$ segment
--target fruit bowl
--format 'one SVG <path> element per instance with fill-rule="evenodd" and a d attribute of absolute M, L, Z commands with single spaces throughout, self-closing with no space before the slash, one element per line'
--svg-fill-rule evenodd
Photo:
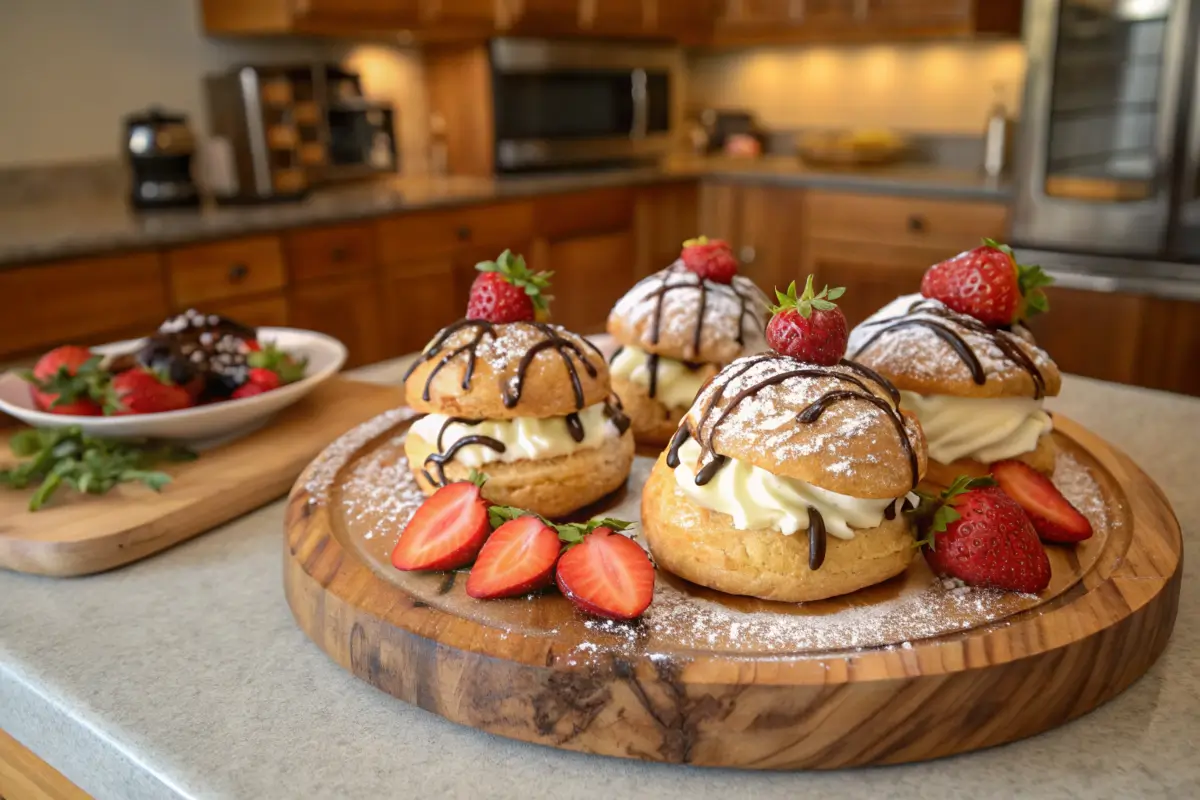
<path fill-rule="evenodd" d="M 265 327 L 259 329 L 260 340 L 273 342 L 281 349 L 308 359 L 307 375 L 301 380 L 252 397 L 233 399 L 176 411 L 124 416 L 80 416 L 56 414 L 38 410 L 32 400 L 29 384 L 13 371 L 0 375 L 0 410 L 32 426 L 50 428 L 76 425 L 89 435 L 111 438 L 150 438 L 197 443 L 206 443 L 244 433 L 265 423 L 271 415 L 297 402 L 320 384 L 338 372 L 347 357 L 346 347 L 336 339 L 317 332 L 287 328 Z M 92 348 L 95 352 L 104 355 L 134 351 L 141 339 L 123 341 Z"/>

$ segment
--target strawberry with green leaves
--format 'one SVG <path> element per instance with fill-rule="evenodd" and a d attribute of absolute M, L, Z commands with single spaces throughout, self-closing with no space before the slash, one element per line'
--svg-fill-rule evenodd
<path fill-rule="evenodd" d="M 42 356 L 31 370 L 20 373 L 22 377 L 31 384 L 31 396 L 36 406 L 41 410 L 60 415 L 99 416 L 102 412 L 101 403 L 109 376 L 101 367 L 102 358 L 81 346 L 68 345 L 56 348 Z"/>
<path fill-rule="evenodd" d="M 739 269 L 739 264 L 730 246 L 726 241 L 701 236 L 684 242 L 680 258 L 683 264 L 688 270 L 702 278 L 713 282 L 727 285 L 732 283 Z"/>
<path fill-rule="evenodd" d="M 827 286 L 818 293 L 814 291 L 814 278 L 809 275 L 804 290 L 798 297 L 795 281 L 790 284 L 786 293 L 776 290 L 778 305 L 772 309 L 773 315 L 766 328 L 766 338 L 770 347 L 778 353 L 816 364 L 830 366 L 837 364 L 845 355 L 848 339 L 848 325 L 843 312 L 833 301 L 841 297 L 846 289 L 839 287 L 831 289 Z"/>
<path fill-rule="evenodd" d="M 186 388 L 174 383 L 163 374 L 139 366 L 120 373 L 113 377 L 106 393 L 105 414 L 117 416 L 168 412 L 185 409 L 194 405 L 193 395 Z"/>
<path fill-rule="evenodd" d="M 921 295 L 940 301 L 953 310 L 971 316 L 992 327 L 1001 327 L 1022 321 L 1035 314 L 1049 311 L 1049 302 L 1043 289 L 1054 281 L 1037 266 L 1018 264 L 1010 247 L 990 239 L 984 239 L 982 245 L 929 268 L 922 279 Z"/>
<path fill-rule="evenodd" d="M 552 298 L 547 293 L 553 272 L 533 272 L 526 264 L 524 257 L 506 250 L 494 261 L 479 262 L 475 267 L 479 272 L 470 289 L 468 304 L 467 319 L 498 323 L 544 321 L 549 318 L 549 303 Z"/>
<path fill-rule="evenodd" d="M 914 515 L 927 563 L 936 574 L 960 579 L 969 585 L 1026 593 L 1039 593 L 1048 587 L 1051 576 L 1049 559 L 1026 512 L 989 477 L 972 479 L 968 476 L 961 476 L 937 497 L 924 495 Z"/>

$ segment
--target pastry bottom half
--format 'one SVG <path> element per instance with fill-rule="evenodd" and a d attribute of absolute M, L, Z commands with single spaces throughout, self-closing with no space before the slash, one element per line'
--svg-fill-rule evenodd
<path fill-rule="evenodd" d="M 482 491 L 484 498 L 496 504 L 522 508 L 548 518 L 565 516 L 598 500 L 623 485 L 630 472 L 634 454 L 634 438 L 627 430 L 621 437 L 606 439 L 601 446 L 547 459 L 488 463 L 476 469 L 489 477 Z M 405 451 L 419 486 L 428 496 L 438 488 L 424 477 L 422 470 L 426 458 L 436 452 L 433 445 L 410 431 L 405 440 Z M 444 466 L 447 482 L 467 479 L 472 468 L 452 461 Z M 429 473 L 437 478 L 437 472 L 431 468 Z"/>
<path fill-rule="evenodd" d="M 613 389 L 621 401 L 625 414 L 630 418 L 631 428 L 638 443 L 645 445 L 665 446 L 671 439 L 689 408 L 688 406 L 668 407 L 655 398 L 650 397 L 647 388 L 639 384 L 613 377 L 612 381 Z"/>
<path fill-rule="evenodd" d="M 673 471 L 660 456 L 642 493 L 642 531 L 658 566 L 693 583 L 728 593 L 784 602 L 813 601 L 850 593 L 886 580 L 904 572 L 916 554 L 912 525 L 903 513 L 875 528 L 856 531 L 853 539 L 847 541 L 829 535 L 824 563 L 815 571 L 808 568 L 809 549 L 808 538 L 803 532 L 788 536 L 775 529 L 741 530 L 733 527 L 731 516 L 698 506 L 677 488 Z"/>
<path fill-rule="evenodd" d="M 949 464 L 944 464 L 930 458 L 924 483 L 945 487 L 949 486 L 958 476 L 966 474 L 976 478 L 990 474 L 990 465 L 971 459 L 960 459 Z M 1046 432 L 1039 437 L 1037 447 L 1033 450 L 1010 459 L 1023 462 L 1046 475 L 1053 474 L 1058 449 L 1053 439 L 1052 432 Z"/>

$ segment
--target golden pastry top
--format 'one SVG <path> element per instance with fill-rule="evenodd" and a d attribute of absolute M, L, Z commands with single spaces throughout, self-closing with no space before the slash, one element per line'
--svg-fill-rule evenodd
<path fill-rule="evenodd" d="M 477 320 L 461 320 L 440 331 L 423 351 L 404 379 L 407 403 L 418 411 L 475 419 L 563 416 L 605 400 L 610 393 L 609 371 L 602 354 L 589 340 L 560 326 L 535 322 L 493 323 Z"/>
<path fill-rule="evenodd" d="M 989 328 L 974 318 L 953 311 L 940 302 L 913 294 L 898 298 L 851 331 L 847 356 L 877 371 L 901 389 L 927 395 L 934 394 L 968 397 L 1040 397 L 1057 395 L 1061 387 L 1061 376 L 1056 365 L 1023 328 L 1013 332 Z"/>
<path fill-rule="evenodd" d="M 819 488 L 858 498 L 895 498 L 913 489 L 925 473 L 927 462 L 926 440 L 915 417 L 898 409 L 899 393 L 886 380 L 857 364 L 845 361 L 831 368 L 772 353 L 742 357 L 725 368 L 701 391 L 668 449 L 668 464 L 675 466 L 679 447 L 690 437 L 702 446 L 696 481 L 703 482 L 732 457 L 778 475 L 802 480 Z"/>
<path fill-rule="evenodd" d="M 699 361 L 724 364 L 746 353 L 762 350 L 769 305 L 766 295 L 749 279 L 738 274 L 729 285 L 700 278 L 678 262 L 641 280 L 616 304 L 609 316 L 607 328 L 620 345 L 638 347 L 648 352 L 683 361 Z"/>

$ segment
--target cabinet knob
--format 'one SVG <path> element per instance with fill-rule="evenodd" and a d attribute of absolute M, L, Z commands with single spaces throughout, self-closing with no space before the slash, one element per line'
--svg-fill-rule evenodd
<path fill-rule="evenodd" d="M 230 282 L 239 282 L 243 280 L 249 275 L 249 267 L 243 263 L 237 263 L 232 266 L 229 271 L 228 275 Z"/>
<path fill-rule="evenodd" d="M 344 247 L 340 246 L 333 248 L 330 254 L 331 260 L 335 263 L 340 263 L 345 261 L 349 255 L 348 250 Z"/>
<path fill-rule="evenodd" d="M 756 250 L 753 246 L 747 245 L 740 248 L 739 253 L 739 259 L 743 265 L 748 266 L 752 264 L 755 260 L 757 255 Z"/>
<path fill-rule="evenodd" d="M 471 228 L 467 226 L 461 226 L 456 230 L 457 239 L 462 242 L 470 241 L 472 233 Z"/>
<path fill-rule="evenodd" d="M 922 233 L 926 231 L 927 227 L 927 223 L 924 217 L 920 215 L 910 215 L 907 220 L 907 227 L 910 232 L 915 233 Z"/>

